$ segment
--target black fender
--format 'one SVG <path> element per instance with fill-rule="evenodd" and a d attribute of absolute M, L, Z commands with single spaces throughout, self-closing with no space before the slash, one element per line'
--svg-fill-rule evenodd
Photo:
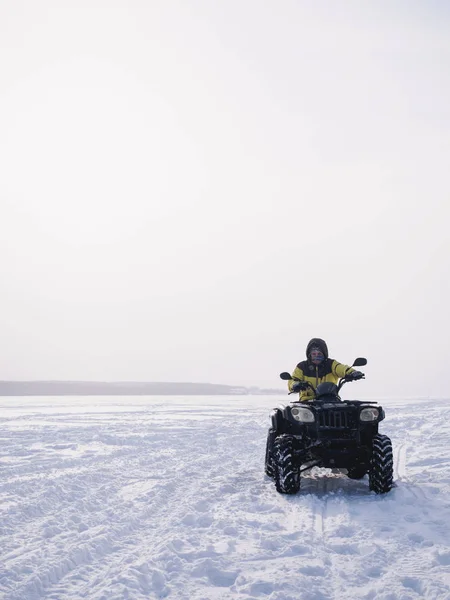
<path fill-rule="evenodd" d="M 279 408 L 274 408 L 270 415 L 271 419 L 272 430 L 273 428 L 278 433 L 281 429 L 281 424 L 283 420 L 282 410 Z"/>

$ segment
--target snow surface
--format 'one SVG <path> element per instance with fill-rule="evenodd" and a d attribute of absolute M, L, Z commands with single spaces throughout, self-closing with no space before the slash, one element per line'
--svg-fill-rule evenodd
<path fill-rule="evenodd" d="M 262 470 L 269 411 L 288 397 L 236 396 L 231 397 L 120 397 L 0 398 L 0 598 L 6 600 L 54 599 L 137 600 L 164 598 L 180 600 L 250 599 L 291 600 L 377 599 L 381 600 L 450 599 L 450 410 L 448 401 L 383 401 L 387 416 L 379 429 L 393 438 L 396 487 L 388 494 L 380 497 L 369 491 L 367 478 L 355 482 L 343 475 L 316 469 L 303 478 L 302 491 L 296 496 L 280 496 Z"/>

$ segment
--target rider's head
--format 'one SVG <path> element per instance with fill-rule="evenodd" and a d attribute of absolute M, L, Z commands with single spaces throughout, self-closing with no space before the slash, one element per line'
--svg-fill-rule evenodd
<path fill-rule="evenodd" d="M 315 346 L 311 348 L 309 355 L 310 360 L 313 364 L 318 365 L 322 363 L 325 358 L 323 353 L 322 352 L 319 347 Z"/>
<path fill-rule="evenodd" d="M 307 346 L 306 352 L 307 358 L 311 363 L 315 365 L 319 365 L 328 358 L 328 349 L 325 341 L 319 338 L 314 338 L 310 340 Z"/>

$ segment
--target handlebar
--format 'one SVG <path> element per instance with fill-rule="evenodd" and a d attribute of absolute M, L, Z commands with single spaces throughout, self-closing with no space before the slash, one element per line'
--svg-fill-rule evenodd
<path fill-rule="evenodd" d="M 365 374 L 361 374 L 361 377 L 355 379 L 349 375 L 345 376 L 346 377 L 341 378 L 337 386 L 338 393 L 345 383 L 350 382 L 357 381 L 361 379 L 365 379 Z M 309 382 L 305 381 L 299 379 L 294 377 L 290 377 L 290 379 L 296 382 L 301 382 L 303 385 L 303 390 L 301 389 L 300 391 L 303 391 L 310 388 L 313 391 L 315 396 L 315 388 Z M 291 391 L 287 394 L 290 395 L 294 393 L 298 393 L 298 389 L 297 391 Z"/>
<path fill-rule="evenodd" d="M 292 378 L 293 381 L 300 382 L 303 384 L 303 390 L 301 388 L 300 391 L 304 391 L 305 390 L 309 388 L 313 390 L 313 392 L 315 392 L 315 388 L 308 382 L 300 380 L 296 378 Z M 298 393 L 298 389 L 297 391 L 291 391 L 287 394 L 289 395 L 294 393 Z"/>
<path fill-rule="evenodd" d="M 352 377 L 348 376 L 346 376 L 339 381 L 338 386 L 338 391 L 342 388 L 344 384 L 348 382 L 352 382 L 357 381 L 361 379 L 365 379 L 365 374 L 361 374 L 361 377 L 359 377 L 356 379 Z"/>

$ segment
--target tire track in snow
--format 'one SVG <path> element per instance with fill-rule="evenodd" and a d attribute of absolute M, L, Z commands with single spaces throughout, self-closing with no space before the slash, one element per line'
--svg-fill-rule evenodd
<path fill-rule="evenodd" d="M 81 595 L 88 594 L 90 598 L 100 597 L 104 586 L 104 580 L 113 577 L 113 585 L 120 587 L 120 579 L 113 575 L 125 570 L 135 578 L 139 578 L 143 593 L 147 593 L 154 586 L 153 579 L 157 581 L 155 585 L 163 590 L 165 586 L 165 579 L 154 561 L 154 557 L 173 539 L 173 523 L 177 521 L 181 523 L 189 506 L 198 504 L 198 486 L 188 488 L 184 485 L 185 475 L 185 465 L 173 469 L 168 479 L 161 479 L 161 485 L 149 497 L 149 504 L 136 514 L 136 503 L 131 506 L 132 513 L 117 515 L 119 507 L 123 508 L 125 503 L 114 504 L 103 495 L 102 499 L 105 503 L 103 514 L 107 511 L 110 522 L 107 531 L 103 528 L 89 538 L 89 530 L 83 533 L 81 542 L 74 542 L 62 559 L 57 544 L 58 538 L 54 537 L 52 551 L 47 562 L 47 567 L 18 586 L 7 600 L 18 600 L 36 594 L 58 594 L 68 583 Z M 194 476 L 200 476 L 199 488 L 208 489 L 207 481 L 210 474 L 210 463 L 209 440 L 203 446 L 197 447 L 195 456 L 191 457 L 190 468 Z M 111 472 L 120 472 L 125 470 L 118 457 Z M 85 580 L 92 580 L 94 572 L 96 584 L 82 587 L 78 582 Z M 208 516 L 203 524 L 208 528 Z M 190 445 L 187 438 L 186 447 Z M 147 453 L 152 454 L 151 447 Z M 148 564 L 153 565 L 149 571 Z"/>
<path fill-rule="evenodd" d="M 164 497 L 158 502 L 157 497 L 151 509 L 145 509 L 136 514 L 136 506 L 132 506 L 132 513 L 125 517 L 130 510 L 122 500 L 116 505 L 111 504 L 110 499 L 114 494 L 114 485 L 118 490 L 124 481 L 123 476 L 108 483 L 108 476 L 126 472 L 131 452 L 136 453 L 136 447 L 123 455 L 113 457 L 106 469 L 107 460 L 100 460 L 96 466 L 94 457 L 90 465 L 92 473 L 91 478 L 84 476 L 79 486 L 74 481 L 71 489 L 69 476 L 66 487 L 62 487 L 59 494 L 54 495 L 54 501 L 43 506 L 47 516 L 53 516 L 60 524 L 65 536 L 55 535 L 46 540 L 46 550 L 49 556 L 46 564 L 52 564 L 49 568 L 41 569 L 37 576 L 24 577 L 20 572 L 20 563 L 26 562 L 30 565 L 38 562 L 41 552 L 41 539 L 38 532 L 39 524 L 34 511 L 25 510 L 21 512 L 22 518 L 28 514 L 31 521 L 29 531 L 22 532 L 39 541 L 35 544 L 25 544 L 26 552 L 13 554 L 5 566 L 10 574 L 21 580 L 17 585 L 17 591 L 10 597 L 23 599 L 27 594 L 40 593 L 49 586 L 53 585 L 66 574 L 81 565 L 93 562 L 95 555 L 102 556 L 113 549 L 116 540 L 139 528 L 142 521 L 148 518 L 148 513 L 155 514 L 157 505 L 164 506 L 166 481 L 158 494 Z M 86 531 L 73 530 L 72 536 L 68 535 L 69 516 L 86 515 L 90 518 L 93 509 L 100 523 L 96 526 L 95 520 L 90 524 L 96 533 L 91 539 Z M 44 499 L 49 490 L 45 486 L 33 496 L 36 507 Z M 65 493 L 69 488 L 72 492 L 75 487 L 80 487 L 80 494 L 74 498 L 72 493 L 66 501 Z M 90 480 L 94 488 L 85 494 L 85 486 Z M 60 550 L 67 549 L 67 539 L 71 540 L 69 552 Z M 153 448 L 149 449 L 150 456 Z M 82 529 L 89 530 L 89 526 Z M 62 560 L 61 554 L 65 555 Z"/>
<path fill-rule="evenodd" d="M 398 447 L 394 447 L 394 481 L 398 480 L 402 480 L 406 479 L 406 443 L 401 443 Z"/>
<path fill-rule="evenodd" d="M 319 540 L 323 540 L 324 536 L 327 504 L 327 499 L 321 501 L 320 506 L 314 508 L 314 529 L 316 536 Z"/>
<path fill-rule="evenodd" d="M 438 523 L 438 515 L 447 516 L 445 484 L 433 491 L 432 484 L 420 485 L 420 470 L 431 463 L 426 458 L 428 438 L 415 437 L 417 448 L 409 445 L 409 431 L 400 418 L 396 431 L 401 443 L 394 442 L 395 470 L 400 479 L 397 487 L 383 497 L 369 491 L 367 478 L 360 482 L 329 474 L 305 476 L 299 495 L 288 497 L 277 494 L 272 483 L 262 473 L 265 433 L 258 422 L 255 426 L 244 409 L 232 419 L 208 420 L 171 432 L 171 426 L 155 428 L 162 436 L 133 446 L 127 456 L 116 456 L 108 467 L 108 459 L 91 463 L 90 480 L 84 471 L 77 479 L 73 471 L 60 481 L 55 505 L 49 505 L 44 519 L 35 517 L 35 528 L 27 522 L 33 554 L 11 561 L 3 578 L 0 572 L 0 597 L 9 578 L 10 586 L 5 600 L 81 598 L 92 600 L 145 600 L 166 596 L 180 600 L 257 598 L 294 599 L 307 590 L 310 598 L 325 600 L 385 597 L 387 589 L 393 598 L 422 597 L 438 599 L 450 597 L 450 589 L 443 579 L 450 563 L 448 525 Z M 39 526 L 58 515 L 61 508 L 61 531 L 45 540 Z M 131 425 L 120 424 L 120 416 L 109 441 L 131 442 Z M 85 529 L 72 538 L 68 527 L 70 518 L 78 516 Z M 43 499 L 55 484 L 53 475 L 45 488 L 45 476 L 35 484 Z M 410 466 L 406 477 L 406 454 L 403 460 L 401 442 L 408 447 L 408 461 L 416 459 L 416 475 Z M 445 438 L 434 437 L 441 457 L 446 453 Z M 82 493 L 82 481 L 97 488 Z M 20 518 L 12 534 L 17 540 L 20 533 Z M 51 459 L 42 473 L 53 474 Z M 448 477 L 448 466 L 442 462 L 442 475 Z M 168 409 L 166 423 L 173 425 Z M 428 433 L 435 416 L 429 416 Z M 43 457 L 36 456 L 37 465 Z"/>
<path fill-rule="evenodd" d="M 83 580 L 83 573 L 89 574 L 95 569 L 95 565 L 99 563 L 103 564 L 106 556 L 110 556 L 106 570 L 110 570 L 113 563 L 112 555 L 120 553 L 119 562 L 126 561 L 123 555 L 124 549 L 132 552 L 133 538 L 139 535 L 142 528 L 147 527 L 151 528 L 153 520 L 159 518 L 164 509 L 169 510 L 171 505 L 167 503 L 167 489 L 161 488 L 152 499 L 152 505 L 128 517 L 122 525 L 114 515 L 108 528 L 103 527 L 89 535 L 81 535 L 67 547 L 67 543 L 58 544 L 58 539 L 53 540 L 52 547 L 46 549 L 48 556 L 44 570 L 40 568 L 38 572 L 19 585 L 9 598 L 13 600 L 18 600 L 38 594 L 49 593 L 64 577 L 70 573 L 76 578 Z M 30 554 L 35 553 L 35 549 L 20 557 L 30 563 Z"/>
<path fill-rule="evenodd" d="M 6 512 L 0 521 L 6 533 L 20 524 L 21 538 L 24 540 L 36 538 L 37 529 L 46 529 L 48 523 L 55 521 L 54 528 L 64 524 L 74 531 L 85 525 L 79 522 L 78 514 L 88 514 L 88 523 L 94 519 L 97 526 L 107 519 L 99 519 L 114 487 L 109 474 L 124 470 L 122 465 L 136 453 L 135 447 L 113 452 L 110 456 L 90 457 L 87 461 L 79 460 L 86 467 L 80 472 L 76 469 L 67 473 L 64 461 L 61 466 L 63 473 L 54 468 L 46 474 L 41 474 L 38 481 L 33 481 L 33 485 L 28 484 L 19 486 L 21 501 Z M 33 545 L 18 543 L 17 538 L 13 547 L 12 540 L 0 538 L 5 553 L 5 561 L 20 555 L 24 556 L 24 551 L 29 555 L 39 549 L 39 543 L 35 549 Z M 57 520 L 54 516 L 57 508 Z M 50 531 L 47 537 L 53 537 Z"/>

